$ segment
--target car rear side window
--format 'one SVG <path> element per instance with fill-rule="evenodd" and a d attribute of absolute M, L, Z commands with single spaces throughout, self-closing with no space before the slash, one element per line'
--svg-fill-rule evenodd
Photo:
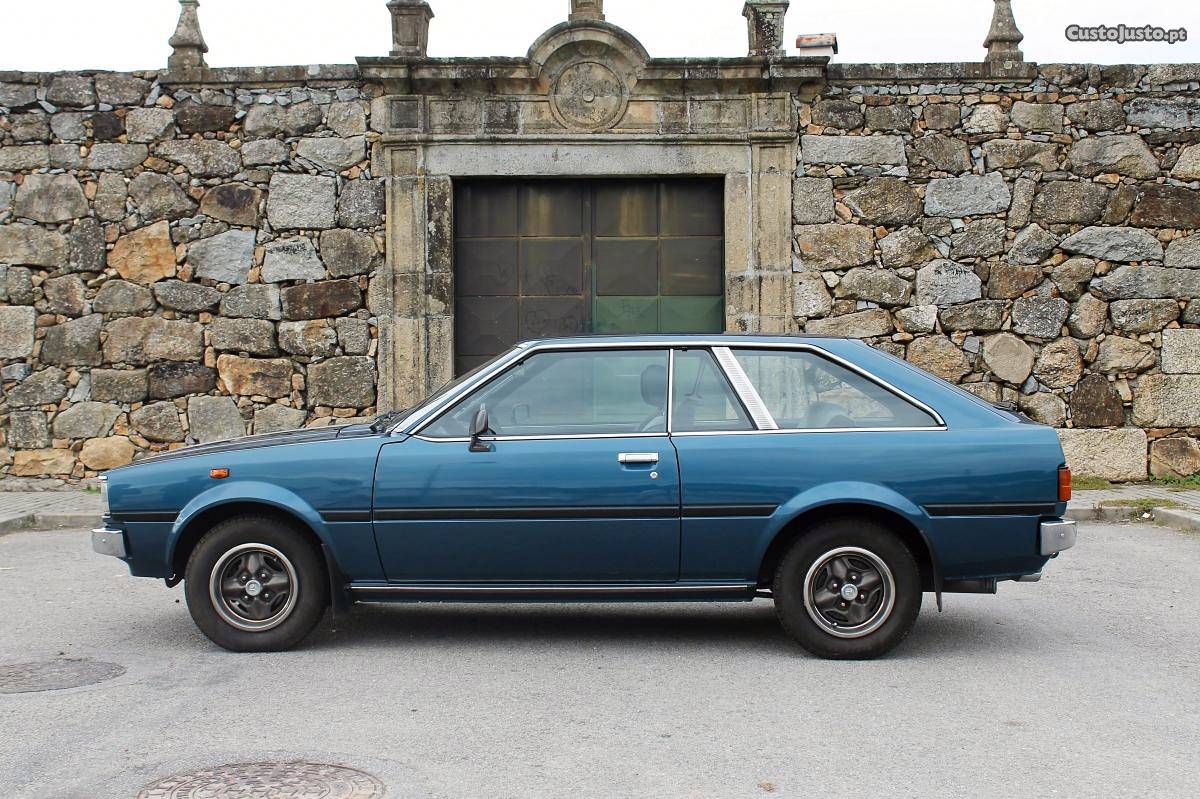
<path fill-rule="evenodd" d="M 709 432 L 754 430 L 754 426 L 711 352 L 699 349 L 677 351 L 674 363 L 672 418 L 671 432 Z"/>
<path fill-rule="evenodd" d="M 930 414 L 873 381 L 830 360 L 808 351 L 771 349 L 734 349 L 733 354 L 781 429 L 901 428 L 938 426 L 938 422 Z"/>

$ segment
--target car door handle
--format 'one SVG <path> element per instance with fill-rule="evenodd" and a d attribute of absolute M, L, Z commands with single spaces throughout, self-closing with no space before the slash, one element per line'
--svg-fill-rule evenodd
<path fill-rule="evenodd" d="M 618 461 L 623 464 L 654 464 L 659 462 L 659 453 L 620 453 L 617 457 Z"/>

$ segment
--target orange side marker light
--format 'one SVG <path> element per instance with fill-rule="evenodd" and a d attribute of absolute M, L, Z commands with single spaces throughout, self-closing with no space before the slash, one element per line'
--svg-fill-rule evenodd
<path fill-rule="evenodd" d="M 213 468 L 209 473 L 211 478 L 216 479 L 224 479 L 228 477 L 230 473 L 228 468 Z"/>

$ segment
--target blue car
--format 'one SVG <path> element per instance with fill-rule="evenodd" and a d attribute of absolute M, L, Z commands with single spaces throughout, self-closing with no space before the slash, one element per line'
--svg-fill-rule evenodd
<path fill-rule="evenodd" d="M 171 452 L 107 473 L 105 525 L 92 533 L 95 550 L 125 560 L 133 575 L 182 582 L 192 619 L 214 643 L 235 651 L 283 650 L 305 639 L 330 607 L 342 612 L 355 602 L 739 601 L 772 598 L 783 627 L 805 650 L 828 658 L 870 658 L 899 645 L 916 620 L 925 593 L 994 593 L 1001 580 L 1037 581 L 1047 561 L 1075 543 L 1075 523 L 1063 519 L 1071 481 L 1056 434 L 1007 407 L 996 406 L 856 340 L 780 336 L 638 336 L 541 340 L 523 343 L 454 381 L 417 406 L 363 424 L 249 437 Z"/>

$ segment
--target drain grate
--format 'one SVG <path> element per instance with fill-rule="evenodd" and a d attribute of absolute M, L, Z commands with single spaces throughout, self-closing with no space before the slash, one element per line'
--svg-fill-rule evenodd
<path fill-rule="evenodd" d="M 359 770 L 338 766 L 298 762 L 294 763 L 251 763 L 230 765 L 166 778 L 144 788 L 138 795 L 138 799 L 375 799 L 384 795 L 384 786 L 374 777 Z"/>
<path fill-rule="evenodd" d="M 94 684 L 118 677 L 125 673 L 125 667 L 113 663 L 86 659 L 61 658 L 48 661 L 0 665 L 0 694 L 11 694 L 69 689 Z"/>

